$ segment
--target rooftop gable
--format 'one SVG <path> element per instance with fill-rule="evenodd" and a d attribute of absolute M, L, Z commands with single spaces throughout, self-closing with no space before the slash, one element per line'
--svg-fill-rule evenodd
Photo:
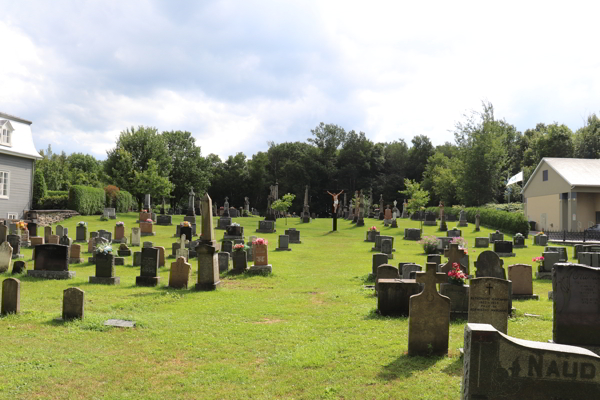
<path fill-rule="evenodd" d="M 532 180 L 536 175 L 540 167 L 545 162 L 551 168 L 572 187 L 579 186 L 596 186 L 600 187 L 600 159 L 559 158 L 543 158 L 537 166 L 522 190 L 524 192 Z"/>
<path fill-rule="evenodd" d="M 34 159 L 40 159 L 42 158 L 37 151 L 34 144 L 32 135 L 31 126 L 32 122 L 24 119 L 0 112 L 0 119 L 7 121 L 5 124 L 10 124 L 12 129 L 11 136 L 11 146 L 0 145 L 0 154 L 5 154 Z"/>

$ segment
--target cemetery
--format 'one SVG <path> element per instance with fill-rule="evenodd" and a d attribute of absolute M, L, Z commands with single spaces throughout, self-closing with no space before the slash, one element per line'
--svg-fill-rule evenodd
<path fill-rule="evenodd" d="M 154 224 L 136 213 L 118 213 L 119 225 L 101 216 L 79 216 L 38 230 L 50 239 L 33 247 L 19 246 L 20 258 L 13 258 L 14 251 L 7 237 L 2 267 L 3 293 L 0 327 L 7 350 L 0 357 L 3 366 L 23 372 L 11 374 L 3 389 L 31 397 L 50 386 L 58 398 L 102 396 L 106 392 L 117 397 L 148 398 L 186 398 L 177 392 L 214 392 L 201 398 L 378 398 L 413 399 L 426 392 L 431 399 L 484 398 L 495 389 L 499 399 L 510 399 L 510 390 L 493 386 L 497 368 L 503 368 L 520 385 L 532 385 L 528 393 L 551 393 L 563 377 L 570 377 L 570 389 L 595 394 L 599 388 L 590 378 L 600 371 L 597 309 L 598 277 L 595 247 L 581 247 L 577 259 L 573 250 L 560 245 L 513 247 L 513 236 L 505 231 L 502 238 L 490 227 L 462 226 L 460 230 L 440 231 L 438 226 L 420 226 L 420 220 L 399 219 L 397 230 L 377 218 L 364 217 L 366 226 L 377 228 L 365 230 L 340 217 L 335 233 L 330 218 L 289 219 L 283 236 L 260 217 L 230 217 L 233 228 L 218 231 L 218 217 L 213 218 L 212 229 L 205 236 L 203 216 L 195 215 L 196 237 L 182 215 L 172 215 L 172 224 Z M 426 254 L 416 237 L 437 237 L 436 254 Z M 68 372 L 79 385 L 56 385 L 51 376 Z M 536 377 L 555 373 L 545 387 L 526 373 L 529 369 Z M 558 282 L 534 277 L 538 271 L 557 274 Z M 450 272 L 466 277 L 461 284 L 449 280 Z M 544 255 L 548 261 L 540 267 L 532 259 Z M 552 290 L 558 309 L 544 294 Z M 474 343 L 486 336 L 487 348 Z M 481 369 L 481 361 L 497 367 Z M 485 377 L 485 387 L 473 383 Z M 68 363 L 87 366 L 73 370 Z M 577 296 L 570 296 L 569 288 L 577 289 Z"/>

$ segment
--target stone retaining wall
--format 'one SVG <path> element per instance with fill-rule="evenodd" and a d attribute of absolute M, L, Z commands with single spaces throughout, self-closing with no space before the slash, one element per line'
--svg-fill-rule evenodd
<path fill-rule="evenodd" d="M 31 210 L 26 212 L 24 216 L 25 220 L 33 221 L 37 219 L 38 226 L 48 226 L 50 225 L 78 215 L 80 214 L 76 211 L 70 210 Z"/>

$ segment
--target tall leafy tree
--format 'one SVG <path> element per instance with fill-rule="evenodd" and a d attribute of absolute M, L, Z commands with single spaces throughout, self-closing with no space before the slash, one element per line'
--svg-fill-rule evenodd
<path fill-rule="evenodd" d="M 446 206 L 450 206 L 456 203 L 456 172 L 455 163 L 448 157 L 440 151 L 436 151 L 434 155 L 429 158 L 424 175 L 423 183 L 422 187 L 434 195 L 432 199 L 434 204 L 439 204 L 439 201 L 443 201 Z"/>
<path fill-rule="evenodd" d="M 411 148 L 409 149 L 407 171 L 407 177 L 410 179 L 415 180 L 420 182 L 423 178 L 423 174 L 424 173 L 428 158 L 433 155 L 435 150 L 433 145 L 428 137 L 424 135 L 417 135 L 411 140 L 412 144 Z"/>
<path fill-rule="evenodd" d="M 346 135 L 346 139 L 340 151 L 337 159 L 339 180 L 345 184 L 349 190 L 354 191 L 360 189 L 367 189 L 372 186 L 373 178 L 377 176 L 383 171 L 384 161 L 384 147 L 381 145 L 377 145 L 367 138 L 364 132 L 357 133 L 353 130 Z"/>
<path fill-rule="evenodd" d="M 577 130 L 574 140 L 574 157 L 592 159 L 600 158 L 600 119 L 594 113 L 588 116 L 585 126 Z"/>
<path fill-rule="evenodd" d="M 504 136 L 508 125 L 495 120 L 493 105 L 488 102 L 483 104 L 483 110 L 479 112 L 473 111 L 467 116 L 465 121 L 457 123 L 454 134 L 459 151 L 457 162 L 457 179 L 456 184 L 458 197 L 462 204 L 469 206 L 475 206 L 494 201 L 502 192 L 504 179 L 502 173 L 506 157 L 506 151 L 502 145 Z"/>
<path fill-rule="evenodd" d="M 166 143 L 171 164 L 171 170 L 169 176 L 169 180 L 174 186 L 170 196 L 172 205 L 181 204 L 187 204 L 188 194 L 191 187 L 193 187 L 198 196 L 202 196 L 208 188 L 210 183 L 210 176 L 209 163 L 201 154 L 201 148 L 195 144 L 195 139 L 190 132 L 184 131 L 170 131 L 161 133 Z"/>
<path fill-rule="evenodd" d="M 147 168 L 142 171 L 134 171 L 133 187 L 130 189 L 132 194 L 137 198 L 141 208 L 141 199 L 145 194 L 149 193 L 152 198 L 159 199 L 163 197 L 168 197 L 173 188 L 173 184 L 169 181 L 167 177 L 161 175 L 158 164 L 155 160 L 151 159 L 147 163 Z"/>

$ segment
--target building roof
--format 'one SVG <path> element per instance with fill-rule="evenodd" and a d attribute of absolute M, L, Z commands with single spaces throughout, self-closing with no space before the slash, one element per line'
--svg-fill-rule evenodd
<path fill-rule="evenodd" d="M 13 129 L 11 136 L 11 142 L 12 146 L 9 147 L 0 145 L 0 154 L 6 154 L 33 159 L 38 159 L 42 158 L 36 149 L 33 140 L 31 126 L 32 122 L 24 119 L 0 112 L 0 118 L 9 121 Z"/>
<path fill-rule="evenodd" d="M 540 167 L 544 162 L 566 181 L 571 187 L 580 186 L 596 186 L 600 187 L 600 159 L 561 158 L 543 158 L 538 165 L 523 188 L 523 193 L 534 177 Z"/>

